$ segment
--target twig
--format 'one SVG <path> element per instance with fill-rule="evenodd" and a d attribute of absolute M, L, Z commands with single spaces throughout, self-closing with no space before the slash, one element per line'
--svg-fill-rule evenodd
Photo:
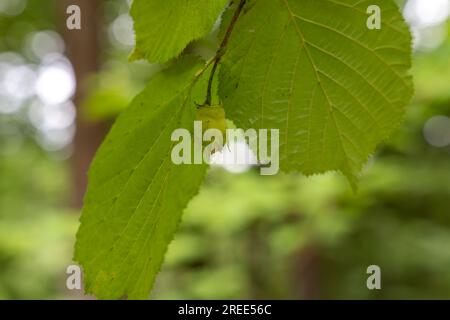
<path fill-rule="evenodd" d="M 246 0 L 241 0 L 229 24 L 224 37 L 217 52 L 215 56 L 212 60 L 214 62 L 209 79 L 208 84 L 206 99 L 204 105 L 211 105 L 212 95 L 212 90 L 213 80 L 218 66 L 224 54 L 225 54 L 230 37 L 238 19 L 246 3 Z"/>

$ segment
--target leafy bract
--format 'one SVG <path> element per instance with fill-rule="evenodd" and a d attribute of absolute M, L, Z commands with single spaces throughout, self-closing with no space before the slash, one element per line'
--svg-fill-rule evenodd
<path fill-rule="evenodd" d="M 411 79 L 408 74 L 411 57 L 411 40 L 410 33 L 394 1 L 390 0 L 258 0 L 249 2 L 244 13 L 237 23 L 221 68 L 219 92 L 228 116 L 239 126 L 245 128 L 276 128 L 280 130 L 280 166 L 285 171 L 300 171 L 306 174 L 321 173 L 330 170 L 339 170 L 345 174 L 354 187 L 362 166 L 380 141 L 385 140 L 401 121 L 413 91 Z M 369 30 L 366 25 L 369 5 L 378 5 L 381 9 L 381 30 Z"/>
<path fill-rule="evenodd" d="M 125 296 L 132 299 L 147 298 L 156 274 L 161 266 L 166 249 L 178 225 L 182 211 L 192 197 L 196 194 L 203 179 L 205 169 L 205 165 L 174 165 L 170 157 L 172 148 L 171 135 L 174 129 L 181 128 L 192 129 L 196 111 L 195 103 L 203 98 L 205 84 L 203 78 L 194 86 L 192 81 L 195 73 L 202 67 L 190 58 L 185 58 L 180 63 L 156 76 L 140 95 L 136 97 L 131 104 L 117 120 L 97 154 L 89 171 L 89 184 L 81 219 L 81 224 L 77 236 L 75 258 L 84 268 L 86 293 L 94 293 L 98 298 L 115 299 Z"/>
<path fill-rule="evenodd" d="M 192 41 L 201 38 L 211 31 L 220 14 L 228 2 L 227 0 L 134 0 L 131 9 L 131 14 L 134 20 L 134 26 L 136 37 L 136 46 L 135 50 L 131 56 L 131 60 L 145 58 L 152 62 L 165 62 L 181 53 L 186 46 Z"/>

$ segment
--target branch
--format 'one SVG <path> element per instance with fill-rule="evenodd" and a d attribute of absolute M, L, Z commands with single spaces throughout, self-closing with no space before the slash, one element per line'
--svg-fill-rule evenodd
<path fill-rule="evenodd" d="M 213 68 L 212 68 L 208 83 L 207 93 L 206 98 L 204 105 L 211 105 L 212 95 L 212 86 L 214 77 L 218 66 L 222 58 L 226 51 L 228 43 L 234 28 L 239 17 L 246 3 L 246 0 L 241 0 L 229 24 L 224 37 L 216 54 L 212 61 L 214 62 Z"/>

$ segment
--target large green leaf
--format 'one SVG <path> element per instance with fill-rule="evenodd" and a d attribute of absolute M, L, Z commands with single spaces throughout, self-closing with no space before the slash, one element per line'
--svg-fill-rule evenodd
<path fill-rule="evenodd" d="M 182 211 L 192 197 L 196 194 L 204 177 L 205 165 L 173 165 L 170 155 L 172 147 L 171 134 L 175 128 L 185 128 L 192 129 L 196 110 L 194 102 L 200 102 L 204 97 L 205 84 L 202 78 L 193 88 L 191 84 L 195 73 L 202 67 L 189 59 L 182 61 L 174 67 L 156 76 L 141 94 L 137 96 L 131 104 L 117 120 L 97 154 L 89 172 L 89 184 L 81 219 L 81 224 L 77 236 L 75 258 L 83 267 L 84 271 L 86 292 L 93 293 L 99 298 L 114 299 L 124 296 L 134 299 L 147 298 L 156 274 L 161 266 L 166 249 L 178 225 Z"/>
<path fill-rule="evenodd" d="M 250 2 L 237 24 L 221 69 L 219 94 L 223 100 L 227 114 L 238 126 L 246 128 L 278 128 L 280 132 L 280 154 L 281 168 L 286 171 L 300 171 L 306 174 L 321 173 L 330 170 L 339 170 L 345 174 L 354 187 L 359 171 L 378 143 L 387 138 L 400 123 L 413 91 L 411 78 L 408 74 L 411 57 L 411 40 L 410 33 L 393 0 L 257 0 Z M 370 30 L 365 26 L 368 16 L 366 12 L 368 5 L 378 5 L 382 12 L 382 30 Z"/>
<path fill-rule="evenodd" d="M 145 58 L 152 62 L 165 62 L 181 53 L 184 48 L 192 41 L 201 38 L 211 31 L 215 22 L 228 2 L 227 0 L 134 0 L 131 10 L 131 14 L 134 20 L 134 25 L 136 36 L 136 48 L 130 59 L 138 59 Z"/>

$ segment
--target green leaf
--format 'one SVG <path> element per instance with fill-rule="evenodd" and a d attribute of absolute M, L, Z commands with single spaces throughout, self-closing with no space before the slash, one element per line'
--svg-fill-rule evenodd
<path fill-rule="evenodd" d="M 260 0 L 249 2 L 244 13 L 237 23 L 221 68 L 219 91 L 229 118 L 242 128 L 278 128 L 280 132 L 280 166 L 283 171 L 299 171 L 309 175 L 338 169 L 346 175 L 354 188 L 361 168 L 380 142 L 386 139 L 401 122 L 413 91 L 412 81 L 409 75 L 411 56 L 411 34 L 393 0 Z M 382 9 L 382 30 L 370 30 L 365 26 L 368 16 L 366 12 L 368 5 L 377 5 Z"/>
<path fill-rule="evenodd" d="M 86 292 L 95 294 L 98 298 L 115 299 L 125 296 L 132 299 L 140 299 L 147 298 L 157 273 L 161 266 L 166 249 L 176 230 L 183 210 L 191 198 L 196 194 L 203 179 L 206 165 L 174 165 L 170 156 L 172 148 L 171 135 L 174 129 L 181 128 L 192 129 L 196 111 L 195 103 L 204 98 L 205 83 L 203 79 L 192 85 L 195 72 L 202 67 L 190 58 L 181 60 L 178 65 L 157 75 L 144 90 L 119 117 L 97 154 L 89 171 L 89 184 L 81 219 L 81 224 L 78 232 L 74 259 L 83 266 Z"/>
<path fill-rule="evenodd" d="M 228 2 L 228 0 L 172 0 L 168 1 L 154 0 L 134 0 L 131 9 L 131 14 L 134 20 L 134 27 L 136 35 L 136 47 L 130 58 L 132 60 L 145 58 L 152 62 L 165 62 L 174 57 L 178 56 L 189 43 L 206 35 L 211 31 L 216 21 Z"/>

